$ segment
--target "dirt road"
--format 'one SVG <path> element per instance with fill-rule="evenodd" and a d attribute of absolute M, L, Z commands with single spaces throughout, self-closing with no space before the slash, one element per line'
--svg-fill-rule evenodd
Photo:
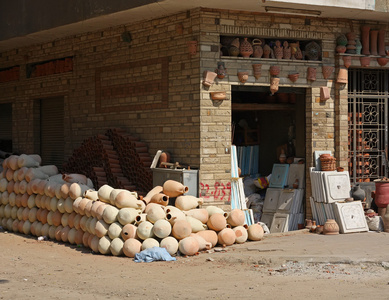
<path fill-rule="evenodd" d="M 279 260 L 280 254 L 289 256 L 293 255 L 284 244 L 300 244 L 299 239 L 308 241 L 312 240 L 312 245 L 318 244 L 313 235 L 281 237 L 227 247 L 225 252 L 202 253 L 193 257 L 177 257 L 177 261 L 169 262 L 135 263 L 131 258 L 107 256 L 92 253 L 89 249 L 51 241 L 39 241 L 35 238 L 12 233 L 0 232 L 0 299 L 173 299 L 303 299 L 308 297 L 314 299 L 389 299 L 389 272 L 381 258 L 356 262 L 348 261 L 328 262 L 315 260 L 300 255 L 304 247 L 296 247 L 296 260 Z M 372 238 L 385 241 L 382 259 L 388 256 L 389 233 Z M 309 246 L 310 252 L 314 252 L 313 246 Z M 360 236 L 367 239 L 371 236 Z"/>

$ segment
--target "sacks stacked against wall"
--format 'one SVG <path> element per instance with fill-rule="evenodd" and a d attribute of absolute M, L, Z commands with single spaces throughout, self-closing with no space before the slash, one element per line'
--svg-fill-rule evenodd
<path fill-rule="evenodd" d="M 82 244 L 97 253 L 109 255 L 133 257 L 142 250 L 156 246 L 165 248 L 172 256 L 179 252 L 185 255 L 193 255 L 202 250 L 211 248 L 217 245 L 227 246 L 237 243 L 243 243 L 249 240 L 260 240 L 263 236 L 263 228 L 257 224 L 246 227 L 244 211 L 234 209 L 228 214 L 217 207 L 198 208 L 202 203 L 202 199 L 187 195 L 188 188 L 178 182 L 170 180 L 166 181 L 163 186 L 156 186 L 144 197 L 125 189 L 116 189 L 108 185 L 104 185 L 95 191 L 91 182 L 86 176 L 79 174 L 59 174 L 56 166 L 40 166 L 41 161 L 39 155 L 13 155 L 3 161 L 3 170 L 0 174 L 0 225 L 7 230 L 35 236 L 45 236 L 53 240 L 75 244 Z M 175 198 L 175 206 L 169 205 L 169 198 Z"/>

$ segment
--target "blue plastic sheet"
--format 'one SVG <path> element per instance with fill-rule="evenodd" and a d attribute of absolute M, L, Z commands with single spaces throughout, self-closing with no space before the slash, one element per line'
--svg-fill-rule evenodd
<path fill-rule="evenodd" d="M 149 248 L 140 252 L 140 253 L 135 254 L 134 261 L 137 262 L 143 262 L 162 261 L 176 261 L 176 258 L 173 257 L 167 252 L 166 248 L 158 247 L 152 247 L 154 248 Z"/>

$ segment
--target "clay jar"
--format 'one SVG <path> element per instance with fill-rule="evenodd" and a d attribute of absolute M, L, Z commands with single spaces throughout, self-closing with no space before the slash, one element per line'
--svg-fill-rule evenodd
<path fill-rule="evenodd" d="M 270 71 L 270 75 L 273 76 L 278 76 L 280 72 L 280 67 L 278 66 L 271 66 L 269 70 Z"/>
<path fill-rule="evenodd" d="M 374 180 L 375 184 L 375 194 L 374 201 L 378 208 L 383 208 L 387 207 L 388 204 L 389 206 L 389 181 L 380 180 L 378 179 L 379 180 Z"/>
<path fill-rule="evenodd" d="M 252 65 L 253 69 L 253 74 L 257 81 L 261 76 L 261 70 L 262 64 L 254 64 Z"/>
<path fill-rule="evenodd" d="M 249 57 L 252 53 L 253 55 L 253 50 L 252 45 L 248 42 L 247 38 L 244 38 L 244 40 L 241 44 L 240 42 L 240 48 L 239 46 L 240 53 L 242 57 Z"/>
<path fill-rule="evenodd" d="M 214 79 L 217 77 L 217 73 L 209 71 L 208 72 L 207 70 L 203 72 L 203 80 L 202 84 L 206 87 L 210 87 L 214 83 Z"/>
<path fill-rule="evenodd" d="M 344 56 L 342 57 L 344 64 L 344 66 L 347 68 L 349 68 L 351 65 L 352 60 L 351 56 Z"/>
<path fill-rule="evenodd" d="M 283 57 L 283 46 L 282 48 L 281 43 L 278 39 L 275 44 L 274 51 L 274 55 L 276 59 L 282 59 Z"/>
<path fill-rule="evenodd" d="M 289 46 L 287 41 L 284 41 L 283 46 L 283 59 L 291 59 L 291 48 Z"/>
<path fill-rule="evenodd" d="M 216 232 L 212 230 L 203 230 L 205 231 L 200 231 L 195 234 L 198 235 L 202 237 L 208 242 L 212 244 L 212 248 L 213 246 L 214 248 L 218 241 L 218 237 Z"/>
<path fill-rule="evenodd" d="M 199 250 L 199 244 L 196 238 L 192 237 L 187 237 L 179 241 L 178 248 L 179 250 L 182 254 L 190 256 L 195 255 Z"/>
<path fill-rule="evenodd" d="M 248 79 L 249 75 L 248 72 L 242 71 L 237 73 L 239 81 L 242 83 L 245 83 Z"/>
<path fill-rule="evenodd" d="M 324 79 L 328 79 L 331 75 L 334 69 L 334 67 L 332 66 L 322 66 L 322 71 Z"/>
<path fill-rule="evenodd" d="M 259 224 L 253 224 L 247 227 L 248 234 L 248 239 L 252 241 L 259 241 L 263 238 L 264 234 L 264 232 L 263 227 Z"/>
<path fill-rule="evenodd" d="M 299 77 L 299 73 L 291 73 L 293 74 L 288 74 L 289 81 L 290 79 L 293 83 L 297 81 Z"/>
<path fill-rule="evenodd" d="M 226 219 L 224 215 L 219 213 L 215 213 L 210 216 L 207 222 L 208 227 L 213 230 L 218 232 L 227 227 L 227 223 Z"/>
<path fill-rule="evenodd" d="M 187 186 L 185 186 L 181 183 L 173 180 L 167 180 L 163 185 L 163 194 L 164 194 L 170 197 L 176 197 L 185 193 L 189 190 Z"/>
<path fill-rule="evenodd" d="M 270 90 L 272 95 L 278 91 L 279 87 L 280 78 L 276 77 L 272 77 L 270 83 Z"/>
<path fill-rule="evenodd" d="M 236 237 L 235 232 L 230 228 L 225 228 L 218 233 L 218 243 L 223 246 L 229 246 L 235 243 Z"/>
<path fill-rule="evenodd" d="M 256 58 L 261 58 L 263 54 L 263 50 L 261 44 L 262 46 L 262 41 L 259 39 L 253 39 L 252 44 L 253 50 L 253 52 L 252 56 Z"/>
<path fill-rule="evenodd" d="M 370 64 L 370 57 L 362 56 L 364 57 L 360 57 L 360 63 L 362 67 L 368 67 Z"/>
<path fill-rule="evenodd" d="M 190 210 L 195 208 L 204 203 L 202 198 L 198 198 L 194 196 L 188 195 L 182 196 L 184 195 L 176 197 L 175 206 L 180 209 L 184 211 L 186 210 Z"/>
<path fill-rule="evenodd" d="M 192 229 L 190 223 L 185 220 L 179 220 L 175 222 L 172 228 L 172 235 L 178 240 L 185 239 L 183 238 L 189 237 L 192 232 Z"/>
<path fill-rule="evenodd" d="M 307 72 L 307 79 L 311 81 L 315 81 L 316 79 L 316 68 L 310 67 L 308 67 Z"/>
<path fill-rule="evenodd" d="M 385 66 L 388 62 L 389 59 L 385 57 L 381 57 L 377 58 L 377 61 L 380 66 Z"/>
<path fill-rule="evenodd" d="M 227 223 L 233 227 L 240 226 L 241 226 L 244 224 L 245 220 L 245 216 L 244 212 L 240 209 L 233 209 L 229 214 L 227 218 Z"/>
<path fill-rule="evenodd" d="M 323 228 L 323 234 L 326 235 L 335 235 L 339 234 L 339 227 L 335 220 L 333 219 L 328 219 L 324 225 Z"/>
<path fill-rule="evenodd" d="M 346 68 L 340 68 L 339 71 L 337 79 L 337 83 L 346 84 L 348 81 L 348 72 Z"/>

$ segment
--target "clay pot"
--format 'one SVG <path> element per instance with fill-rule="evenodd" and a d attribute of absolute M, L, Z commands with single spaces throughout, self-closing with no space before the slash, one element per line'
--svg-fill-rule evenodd
<path fill-rule="evenodd" d="M 348 41 L 348 40 L 345 34 L 341 34 L 337 37 L 336 41 L 337 45 L 339 45 L 346 46 Z"/>
<path fill-rule="evenodd" d="M 321 101 L 325 101 L 329 99 L 330 99 L 330 94 L 329 90 L 327 86 L 323 86 L 325 87 L 320 87 L 320 99 Z"/>
<path fill-rule="evenodd" d="M 215 213 L 210 216 L 207 223 L 208 227 L 213 230 L 218 232 L 225 228 L 226 228 L 227 224 L 226 218 L 223 214 L 217 213 Z"/>
<path fill-rule="evenodd" d="M 193 209 L 197 207 L 202 204 L 203 204 L 203 200 L 202 198 L 198 198 L 194 196 L 188 195 L 184 195 L 186 196 L 180 196 L 176 198 L 175 205 L 178 208 L 184 211 Z"/>
<path fill-rule="evenodd" d="M 282 59 L 284 54 L 283 53 L 283 46 L 282 48 L 281 43 L 278 39 L 275 44 L 275 46 L 273 50 L 274 50 L 274 55 L 276 59 Z"/>
<path fill-rule="evenodd" d="M 310 67 L 308 67 L 307 72 L 307 79 L 311 81 L 315 81 L 316 79 L 316 68 Z"/>
<path fill-rule="evenodd" d="M 170 197 L 177 197 L 189 191 L 188 187 L 177 181 L 173 180 L 167 180 L 163 185 L 163 194 L 164 194 Z"/>
<path fill-rule="evenodd" d="M 167 206 L 169 202 L 169 196 L 166 195 L 162 193 L 158 193 L 153 195 L 149 204 L 153 203 L 162 205 L 163 206 Z"/>
<path fill-rule="evenodd" d="M 204 224 L 199 220 L 195 218 L 190 216 L 186 216 L 186 220 L 188 221 L 191 226 L 192 230 L 192 233 L 196 233 L 200 231 L 202 231 L 208 229 L 207 227 L 208 226 Z"/>
<path fill-rule="evenodd" d="M 144 196 L 142 200 L 147 204 L 149 203 L 153 195 L 163 192 L 161 191 L 163 190 L 162 186 L 156 186 L 145 195 L 147 196 Z"/>
<path fill-rule="evenodd" d="M 297 81 L 299 77 L 299 73 L 291 73 L 293 74 L 288 74 L 289 81 L 290 79 L 293 83 Z"/>
<path fill-rule="evenodd" d="M 195 208 L 197 209 L 192 209 L 184 212 L 186 216 L 190 216 L 195 218 L 199 220 L 203 223 L 206 224 L 209 218 L 209 215 L 207 210 L 203 208 L 199 209 Z"/>
<path fill-rule="evenodd" d="M 335 50 L 336 50 L 337 53 L 345 53 L 347 49 L 346 46 L 340 45 L 338 45 Z"/>
<path fill-rule="evenodd" d="M 362 67 L 368 67 L 370 64 L 370 57 L 362 56 L 364 57 L 360 57 L 360 63 Z"/>
<path fill-rule="evenodd" d="M 270 70 L 269 68 L 270 74 L 272 76 L 278 76 L 280 72 L 280 67 L 278 66 L 270 66 Z"/>
<path fill-rule="evenodd" d="M 239 244 L 245 243 L 246 242 L 248 238 L 248 234 L 247 229 L 243 226 L 236 226 L 238 227 L 234 227 L 233 230 L 235 233 L 235 242 Z"/>
<path fill-rule="evenodd" d="M 226 76 L 227 70 L 225 67 L 224 62 L 218 62 L 217 65 L 217 69 L 215 71 L 217 74 L 217 78 L 222 79 Z"/>
<path fill-rule="evenodd" d="M 114 188 L 106 184 L 106 185 L 101 186 L 98 190 L 98 194 L 99 200 L 104 201 L 102 202 L 110 203 L 110 194 L 111 192 Z"/>
<path fill-rule="evenodd" d="M 374 201 L 378 208 L 383 208 L 387 207 L 388 204 L 389 206 L 389 181 L 386 181 L 378 179 L 373 181 L 375 182 L 375 194 Z"/>
<path fill-rule="evenodd" d="M 224 91 L 219 91 L 215 92 L 211 92 L 210 95 L 212 100 L 225 100 L 226 98 L 226 92 Z"/>
<path fill-rule="evenodd" d="M 146 219 L 153 224 L 159 220 L 165 219 L 166 215 L 166 214 L 162 207 L 155 205 L 157 206 L 152 206 L 148 212 L 147 211 Z"/>
<path fill-rule="evenodd" d="M 241 44 L 240 42 L 240 48 L 239 46 L 240 53 L 242 57 L 249 57 L 252 53 L 253 55 L 253 50 L 252 46 L 249 41 L 248 43 L 247 37 L 246 39 L 245 37 Z"/>
<path fill-rule="evenodd" d="M 160 247 L 165 248 L 170 255 L 173 255 L 177 253 L 178 247 L 178 242 L 174 237 L 170 236 L 169 236 L 165 238 L 160 242 Z"/>
<path fill-rule="evenodd" d="M 226 217 L 228 216 L 227 213 L 226 213 L 219 207 L 211 205 L 207 206 L 206 205 L 206 209 L 209 215 L 210 216 L 211 216 L 216 213 L 218 213 L 224 215 Z"/>
<path fill-rule="evenodd" d="M 377 61 L 380 66 L 384 66 L 388 63 L 389 59 L 385 57 L 381 57 L 377 58 Z"/>
<path fill-rule="evenodd" d="M 244 83 L 248 80 L 249 74 L 248 72 L 244 71 L 240 72 L 237 73 L 239 81 L 242 83 Z"/>
<path fill-rule="evenodd" d="M 366 192 L 359 186 L 361 185 L 357 185 L 352 188 L 351 196 L 352 196 L 354 200 L 359 201 L 357 200 L 364 202 L 366 199 Z"/>
<path fill-rule="evenodd" d="M 361 51 L 363 55 L 370 55 L 370 37 L 369 39 L 370 31 L 370 26 L 364 25 L 365 26 L 361 26 L 361 35 L 362 51 Z"/>
<path fill-rule="evenodd" d="M 203 72 L 203 80 L 202 84 L 206 87 L 211 87 L 214 82 L 215 78 L 217 77 L 217 73 L 209 71 L 208 72 L 207 70 Z"/>
<path fill-rule="evenodd" d="M 191 226 L 189 222 L 185 220 L 179 220 L 175 222 L 172 228 L 172 235 L 178 240 L 185 239 L 183 238 L 189 237 L 192 232 L 192 230 Z"/>
<path fill-rule="evenodd" d="M 292 54 L 291 47 L 290 48 L 287 41 L 284 41 L 283 46 L 283 59 L 291 59 Z"/>
<path fill-rule="evenodd" d="M 253 39 L 252 43 L 253 51 L 253 52 L 252 56 L 256 58 L 261 58 L 263 54 L 262 41 L 259 39 Z"/>
<path fill-rule="evenodd" d="M 178 248 L 181 253 L 185 255 L 191 256 L 196 254 L 199 250 L 199 245 L 197 239 L 193 237 L 187 237 L 179 241 Z"/>
<path fill-rule="evenodd" d="M 339 71 L 337 79 L 337 83 L 345 84 L 348 83 L 348 73 L 347 69 L 343 68 L 340 68 Z"/>
<path fill-rule="evenodd" d="M 280 78 L 274 77 L 271 78 L 270 87 L 271 95 L 273 95 L 278 91 L 279 87 Z"/>
<path fill-rule="evenodd" d="M 257 81 L 261 76 L 261 70 L 262 64 L 254 64 L 252 65 L 253 69 L 253 74 Z"/>
<path fill-rule="evenodd" d="M 264 232 L 263 227 L 259 224 L 253 224 L 247 227 L 248 234 L 248 239 L 252 241 L 259 241 L 263 238 L 264 234 Z"/>
<path fill-rule="evenodd" d="M 125 256 L 132 258 L 134 258 L 137 253 L 141 252 L 142 243 L 139 241 L 133 238 L 132 238 L 125 240 L 125 241 L 123 245 L 123 252 Z"/>
<path fill-rule="evenodd" d="M 328 219 L 324 225 L 323 228 L 323 234 L 326 235 L 335 235 L 339 234 L 339 227 L 335 220 L 333 219 Z"/>
<path fill-rule="evenodd" d="M 131 224 L 126 224 L 122 229 L 121 236 L 124 241 L 131 238 L 136 238 L 137 236 L 137 228 L 135 225 Z M 97 232 L 97 228 L 96 226 L 96 230 Z M 154 230 L 154 227 L 153 228 Z"/>
<path fill-rule="evenodd" d="M 155 221 L 153 228 L 153 232 L 155 236 L 162 239 L 170 235 L 172 228 L 171 224 L 166 220 L 162 219 Z"/>
<path fill-rule="evenodd" d="M 344 56 L 342 57 L 344 64 L 344 65 L 347 69 L 348 68 L 351 66 L 352 58 L 351 56 Z"/>
<path fill-rule="evenodd" d="M 215 247 L 218 241 L 218 237 L 216 232 L 212 230 L 203 230 L 205 231 L 200 231 L 195 234 L 198 235 L 205 239 L 208 242 L 213 246 L 211 247 Z"/>
<path fill-rule="evenodd" d="M 266 43 L 263 47 L 263 58 L 270 58 L 271 50 L 270 46 L 267 44 Z"/>
<path fill-rule="evenodd" d="M 223 228 L 218 234 L 218 244 L 222 245 L 223 247 L 225 246 L 229 246 L 235 243 L 236 239 L 236 236 L 234 231 L 230 228 Z"/>
<path fill-rule="evenodd" d="M 144 240 L 148 238 L 150 238 L 154 236 L 153 231 L 153 225 L 151 222 L 147 221 L 143 221 L 138 225 L 136 234 L 140 239 Z"/>
<path fill-rule="evenodd" d="M 196 55 L 197 51 L 197 47 L 198 43 L 197 41 L 188 41 L 187 43 L 189 55 L 194 56 L 192 55 Z"/>
<path fill-rule="evenodd" d="M 229 51 L 229 55 L 235 57 L 237 57 L 238 56 L 240 52 L 239 48 L 234 46 L 230 46 L 228 50 Z"/>

